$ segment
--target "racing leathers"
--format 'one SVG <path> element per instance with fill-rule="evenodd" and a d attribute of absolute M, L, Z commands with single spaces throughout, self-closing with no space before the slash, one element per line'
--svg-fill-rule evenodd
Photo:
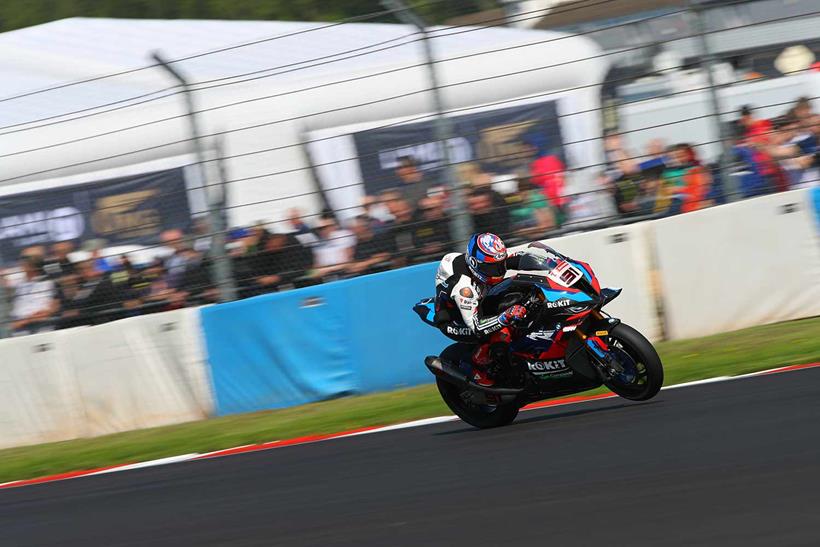
<path fill-rule="evenodd" d="M 480 305 L 488 287 L 473 277 L 470 273 L 464 254 L 451 253 L 444 256 L 437 271 L 436 278 L 436 322 L 440 329 L 451 338 L 467 341 L 478 341 L 479 345 L 472 355 L 473 380 L 480 385 L 489 386 L 494 384 L 492 378 L 495 374 L 497 366 L 503 363 L 507 355 L 508 347 L 512 339 L 512 329 L 526 318 L 527 309 L 520 305 L 514 305 L 499 314 L 484 315 Z M 507 259 L 508 267 L 513 269 L 519 255 L 515 254 Z"/>

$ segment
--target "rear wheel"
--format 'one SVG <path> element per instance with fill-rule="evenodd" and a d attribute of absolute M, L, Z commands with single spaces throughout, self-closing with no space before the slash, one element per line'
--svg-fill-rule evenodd
<path fill-rule="evenodd" d="M 519 411 L 519 406 L 517 402 L 494 405 L 477 404 L 470 402 L 469 394 L 472 390 L 466 390 L 453 384 L 437 378 L 437 387 L 442 398 L 449 408 L 461 419 L 472 426 L 483 429 L 504 426 L 510 424 L 516 417 Z M 441 358 L 457 365 L 464 358 L 468 357 L 475 346 L 468 344 L 457 343 L 450 346 L 441 353 Z"/>
<path fill-rule="evenodd" d="M 621 397 L 631 400 L 638 401 L 648 400 L 657 395 L 663 384 L 664 372 L 660 358 L 652 345 L 641 333 L 626 324 L 618 324 L 610 333 L 609 344 L 612 355 L 624 369 L 623 373 L 619 374 L 606 384 L 609 389 Z"/>

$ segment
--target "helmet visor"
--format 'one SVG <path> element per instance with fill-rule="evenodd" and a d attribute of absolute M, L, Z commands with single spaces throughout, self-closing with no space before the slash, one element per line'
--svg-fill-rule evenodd
<path fill-rule="evenodd" d="M 502 261 L 491 263 L 478 263 L 476 267 L 480 274 L 488 278 L 503 278 L 506 272 L 506 262 L 502 260 Z"/>

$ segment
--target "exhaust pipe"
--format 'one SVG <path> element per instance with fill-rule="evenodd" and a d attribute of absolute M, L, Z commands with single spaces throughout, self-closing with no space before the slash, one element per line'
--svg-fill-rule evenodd
<path fill-rule="evenodd" d="M 436 356 L 429 356 L 425 358 L 425 364 L 430 371 L 438 378 L 462 388 L 468 389 L 472 389 L 500 396 L 514 396 L 523 392 L 523 389 L 509 388 L 501 388 L 480 386 L 474 382 L 466 375 L 447 361 L 444 361 Z"/>

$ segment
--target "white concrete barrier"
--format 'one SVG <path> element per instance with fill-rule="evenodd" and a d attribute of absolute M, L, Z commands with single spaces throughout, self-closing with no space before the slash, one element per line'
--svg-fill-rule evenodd
<path fill-rule="evenodd" d="M 0 448 L 105 434 L 201 419 L 212 413 L 213 403 L 201 336 L 198 309 L 187 309 L 112 322 L 104 325 L 0 341 L 0 436 Z"/>
<path fill-rule="evenodd" d="M 808 190 L 798 190 L 748 200 L 653 222 L 652 232 L 657 255 L 667 335 L 671 339 L 698 337 L 763 324 L 820 315 L 820 238 L 816 230 Z"/>
<path fill-rule="evenodd" d="M 75 379 L 62 353 L 58 349 L 58 340 L 63 333 L 48 333 L 0 341 L 0 449 L 21 445 L 64 440 L 79 437 L 83 432 L 83 415 L 82 402 L 77 395 Z"/>

